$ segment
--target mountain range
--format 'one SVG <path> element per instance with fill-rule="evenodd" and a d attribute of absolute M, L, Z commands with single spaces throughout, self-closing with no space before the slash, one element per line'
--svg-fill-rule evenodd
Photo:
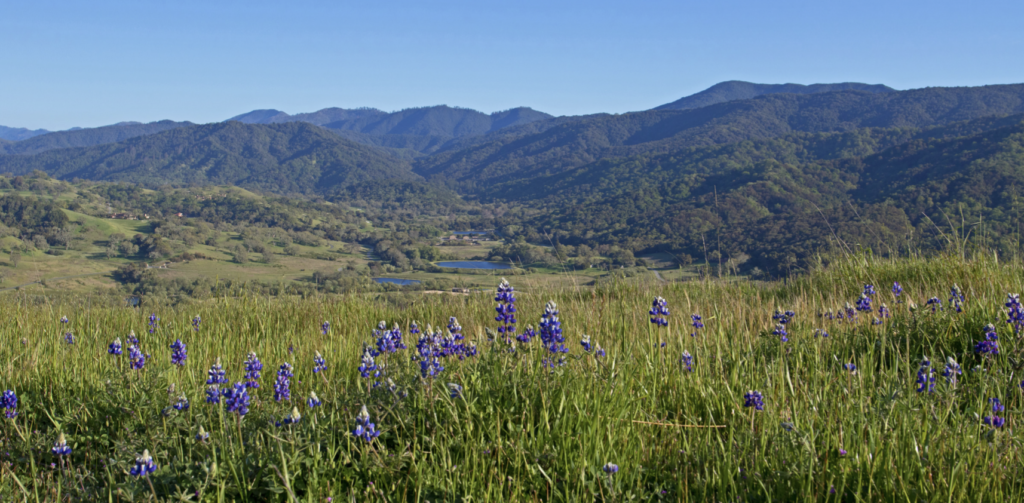
<path fill-rule="evenodd" d="M 270 192 L 350 199 L 378 194 L 440 199 L 460 196 L 486 204 L 517 205 L 531 210 L 479 223 L 528 239 L 555 239 L 567 244 L 616 244 L 635 251 L 665 251 L 679 255 L 751 259 L 748 264 L 777 274 L 805 264 L 827 242 L 892 249 L 912 234 L 942 246 L 934 228 L 941 215 L 964 211 L 985 221 L 999 249 L 1017 246 L 1006 240 L 1015 226 L 1016 190 L 1024 184 L 1024 84 L 906 90 L 866 84 L 768 85 L 726 81 L 695 95 L 643 112 L 556 117 L 523 107 L 491 114 L 440 105 L 388 113 L 374 109 L 327 109 L 293 116 L 276 110 L 256 110 L 221 123 L 200 125 L 185 122 L 129 123 L 91 129 L 45 134 L 0 145 L 0 172 L 23 174 L 39 169 L 59 178 L 133 182 L 149 186 L 229 184 Z"/>

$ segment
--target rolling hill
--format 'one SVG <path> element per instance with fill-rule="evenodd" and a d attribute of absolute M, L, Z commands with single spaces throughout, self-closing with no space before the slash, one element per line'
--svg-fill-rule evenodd
<path fill-rule="evenodd" d="M 56 149 L 79 147 L 85 147 L 120 142 L 131 138 L 153 134 L 171 129 L 193 125 L 189 122 L 177 122 L 165 120 L 146 124 L 134 122 L 126 122 L 113 125 L 95 128 L 83 128 L 65 131 L 48 133 L 36 136 L 0 147 L 0 154 L 17 155 L 30 155 Z"/>
<path fill-rule="evenodd" d="M 0 140 L 15 141 L 19 141 L 49 133 L 49 131 L 43 129 L 31 130 L 24 128 L 16 128 L 0 126 Z"/>
<path fill-rule="evenodd" d="M 814 94 L 848 90 L 853 90 L 874 93 L 887 93 L 897 91 L 887 86 L 855 83 L 817 84 L 810 85 L 792 84 L 759 84 L 741 81 L 725 81 L 717 84 L 703 91 L 654 108 L 653 110 L 681 110 L 699 108 L 720 103 L 753 98 L 759 96 L 771 94 Z"/>

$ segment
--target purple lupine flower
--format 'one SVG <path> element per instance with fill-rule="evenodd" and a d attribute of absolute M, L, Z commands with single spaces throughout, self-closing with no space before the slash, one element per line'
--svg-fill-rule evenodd
<path fill-rule="evenodd" d="M 215 404 L 220 404 L 220 399 L 221 393 L 218 385 L 209 385 L 206 390 L 206 403 Z"/>
<path fill-rule="evenodd" d="M 298 407 L 293 407 L 292 412 L 282 420 L 284 425 L 290 425 L 297 424 L 301 421 L 302 417 L 297 408 Z"/>
<path fill-rule="evenodd" d="M 702 317 L 697 314 L 692 314 L 691 317 L 692 322 L 691 324 L 694 328 L 694 332 L 690 334 L 692 338 L 698 336 L 699 329 L 704 328 L 704 325 L 702 321 Z"/>
<path fill-rule="evenodd" d="M 991 426 L 993 428 L 1001 428 L 1005 423 L 1005 418 L 999 416 L 996 414 L 1003 411 L 1006 409 L 998 398 L 989 398 L 993 415 L 984 417 L 983 420 L 984 424 Z"/>
<path fill-rule="evenodd" d="M 63 324 L 67 324 L 69 323 L 69 319 L 65 316 L 63 316 L 60 318 L 60 322 Z"/>
<path fill-rule="evenodd" d="M 528 344 L 537 335 L 532 325 L 527 325 L 523 332 L 516 336 L 517 341 L 524 344 Z"/>
<path fill-rule="evenodd" d="M 186 396 L 182 393 L 177 399 L 175 403 L 173 404 L 173 408 L 179 411 L 184 411 L 189 409 L 190 405 L 189 401 Z"/>
<path fill-rule="evenodd" d="M 879 318 L 882 320 L 890 318 L 891 314 L 889 309 L 884 302 L 879 306 Z"/>
<path fill-rule="evenodd" d="M 790 310 L 783 311 L 777 310 L 773 314 L 772 318 L 776 323 L 784 325 L 790 323 L 795 316 L 795 312 Z"/>
<path fill-rule="evenodd" d="M 569 352 L 564 343 L 564 339 L 558 316 L 559 312 L 555 301 L 548 301 L 545 308 L 545 312 L 540 323 L 540 337 L 545 347 L 552 355 L 550 360 L 546 359 L 542 362 L 547 366 L 553 368 L 556 364 L 560 366 L 564 364 L 564 357 L 560 356 L 557 362 L 554 360 L 553 356 L 563 354 Z"/>
<path fill-rule="evenodd" d="M 933 393 L 935 385 L 935 373 L 931 366 L 931 362 L 926 358 L 921 361 L 917 376 L 916 383 L 918 387 L 916 392 L 920 393 L 924 392 Z"/>
<path fill-rule="evenodd" d="M 605 349 L 601 347 L 599 343 L 596 344 L 596 349 L 594 353 L 596 358 L 597 357 L 605 357 L 606 355 Z"/>
<path fill-rule="evenodd" d="M 410 335 L 415 336 L 419 334 L 420 334 L 420 329 L 417 321 L 413 320 L 410 324 L 410 330 L 409 328 Z"/>
<path fill-rule="evenodd" d="M 13 418 L 17 416 L 18 412 L 17 413 L 18 398 L 15 392 L 11 390 L 6 390 L 0 397 L 0 407 L 5 409 L 4 413 L 6 418 Z"/>
<path fill-rule="evenodd" d="M 502 279 L 497 289 L 497 294 L 494 300 L 499 304 L 494 308 L 498 314 L 495 319 L 499 324 L 497 331 L 504 337 L 506 344 L 511 344 L 516 330 L 515 325 L 517 321 L 515 317 L 516 310 L 514 305 L 516 300 L 513 288 L 505 278 Z"/>
<path fill-rule="evenodd" d="M 129 356 L 128 354 L 130 368 L 133 370 L 141 370 L 144 368 L 146 361 L 146 357 L 137 345 L 132 345 L 128 347 Z"/>
<path fill-rule="evenodd" d="M 375 343 L 376 349 L 374 356 L 383 354 L 396 353 L 398 350 L 406 348 L 403 341 L 400 328 L 397 323 L 394 324 L 392 330 L 387 330 L 385 321 L 381 321 L 378 326 L 378 329 L 373 331 L 373 335 L 376 340 Z"/>
<path fill-rule="evenodd" d="M 849 372 L 851 374 L 856 374 L 857 372 L 857 366 L 853 363 L 847 363 L 843 365 L 843 368 Z"/>
<path fill-rule="evenodd" d="M 64 334 L 64 338 L 63 339 L 66 344 L 71 345 L 75 344 L 76 339 L 71 331 L 69 331 Z"/>
<path fill-rule="evenodd" d="M 133 345 L 137 345 L 139 344 L 139 340 L 133 330 L 132 329 L 127 337 L 126 341 L 129 346 Z"/>
<path fill-rule="evenodd" d="M 744 396 L 744 407 L 754 407 L 755 410 L 759 411 L 763 411 L 764 404 L 763 403 L 763 395 L 758 391 L 751 390 L 747 392 Z"/>
<path fill-rule="evenodd" d="M 56 456 L 60 457 L 70 455 L 72 452 L 72 448 L 67 445 L 67 442 L 64 434 L 60 433 L 54 445 L 51 449 L 51 453 Z"/>
<path fill-rule="evenodd" d="M 148 317 L 149 323 L 149 333 L 154 333 L 158 327 L 158 322 L 161 320 L 153 313 Z"/>
<path fill-rule="evenodd" d="M 375 427 L 374 423 L 370 422 L 370 416 L 365 405 L 363 405 L 361 410 L 356 419 L 356 427 L 352 433 L 355 437 L 360 438 L 369 443 L 375 438 L 378 437 L 380 432 Z"/>
<path fill-rule="evenodd" d="M 290 400 L 290 379 L 293 377 L 292 366 L 286 362 L 281 365 L 277 374 L 277 379 L 275 383 L 274 397 L 275 401 L 279 402 L 285 400 Z"/>
<path fill-rule="evenodd" d="M 1007 294 L 1007 302 L 1004 304 L 1007 309 L 1007 323 L 1012 325 L 1015 334 L 1019 334 L 1024 326 L 1024 308 L 1020 301 L 1019 294 Z"/>
<path fill-rule="evenodd" d="M 593 348 L 591 341 L 591 339 L 589 335 L 584 334 L 581 339 L 580 343 L 584 350 L 584 351 L 590 353 Z"/>
<path fill-rule="evenodd" d="M 231 387 L 226 388 L 222 392 L 224 399 L 226 411 L 235 413 L 239 416 L 243 416 L 248 413 L 250 403 L 250 399 L 245 384 L 241 382 L 237 382 Z"/>
<path fill-rule="evenodd" d="M 115 355 L 121 355 L 123 351 L 122 348 L 122 344 L 120 338 L 116 338 L 112 343 L 108 345 L 108 354 Z"/>
<path fill-rule="evenodd" d="M 609 462 L 602 467 L 603 471 L 610 476 L 618 472 L 619 470 L 619 466 Z"/>
<path fill-rule="evenodd" d="M 462 332 L 462 328 L 455 316 L 449 318 L 447 328 L 453 340 L 460 341 L 464 339 Z"/>
<path fill-rule="evenodd" d="M 378 368 L 373 357 L 372 350 L 367 347 L 364 352 L 361 362 L 361 364 L 358 369 L 362 378 L 377 377 L 379 376 Z"/>
<path fill-rule="evenodd" d="M 192 322 L 193 330 L 197 332 L 199 331 L 200 327 L 202 321 L 200 316 L 196 315 L 192 320 Z"/>
<path fill-rule="evenodd" d="M 828 332 L 826 330 L 818 328 L 819 329 L 815 329 L 814 333 L 814 337 L 817 338 L 817 337 L 828 338 L 829 336 Z"/>
<path fill-rule="evenodd" d="M 171 358 L 171 364 L 184 367 L 187 356 L 186 345 L 178 338 L 174 343 L 169 346 L 172 351 Z"/>
<path fill-rule="evenodd" d="M 217 357 L 214 364 L 212 364 L 208 372 L 208 378 L 206 381 L 206 385 L 216 385 L 228 383 L 228 380 L 221 364 L 220 358 Z"/>
<path fill-rule="evenodd" d="M 857 312 L 855 308 L 848 302 L 844 306 L 845 317 L 846 321 L 851 322 L 855 321 L 857 316 Z M 841 313 L 839 317 L 841 319 L 845 318 Z"/>
<path fill-rule="evenodd" d="M 873 285 L 871 284 L 866 284 L 865 286 L 864 284 L 863 294 L 869 296 L 875 295 L 876 291 Z"/>
<path fill-rule="evenodd" d="M 957 313 L 962 313 L 962 305 L 965 301 L 965 297 L 958 285 L 953 284 L 950 291 L 950 296 L 949 301 L 950 305 L 954 307 Z"/>
<path fill-rule="evenodd" d="M 899 282 L 894 282 L 893 284 L 892 291 L 893 295 L 898 298 L 903 292 L 903 289 Z"/>
<path fill-rule="evenodd" d="M 324 359 L 320 353 L 316 350 L 315 355 L 313 360 L 314 364 L 313 372 L 316 373 L 326 370 L 326 363 Z"/>
<path fill-rule="evenodd" d="M 653 300 L 651 308 L 649 312 L 650 317 L 650 322 L 659 327 L 663 327 L 667 326 L 668 322 L 666 317 L 670 315 L 670 313 L 667 307 L 667 301 L 659 296 Z"/>
<path fill-rule="evenodd" d="M 157 467 L 149 453 L 148 450 L 144 450 L 143 454 L 136 458 L 135 466 L 130 471 L 131 476 L 140 477 L 147 476 L 156 471 Z"/>
<path fill-rule="evenodd" d="M 200 442 L 204 442 L 208 441 L 210 436 L 208 432 L 206 432 L 204 428 L 200 425 L 199 429 L 196 435 L 195 434 L 195 439 Z"/>
<path fill-rule="evenodd" d="M 680 362 L 683 367 L 685 367 L 685 371 L 692 372 L 693 357 L 688 351 L 684 351 L 680 358 Z"/>
<path fill-rule="evenodd" d="M 788 342 L 788 333 L 784 324 L 777 324 L 775 329 L 772 334 L 780 337 L 782 343 Z"/>
<path fill-rule="evenodd" d="M 330 323 L 328 320 L 324 320 L 321 326 L 321 330 L 323 335 L 328 335 L 328 334 L 330 330 Z"/>
<path fill-rule="evenodd" d="M 244 364 L 245 372 L 243 378 L 247 388 L 255 389 L 259 388 L 258 380 L 261 376 L 261 372 L 263 368 L 263 364 L 259 359 L 255 352 L 250 352 Z"/>
<path fill-rule="evenodd" d="M 942 310 L 942 301 L 936 297 L 932 297 L 926 302 L 926 306 L 931 306 L 932 313 L 934 313 L 938 310 Z"/>
<path fill-rule="evenodd" d="M 454 383 L 448 383 L 448 386 L 451 398 L 454 399 L 460 398 L 462 395 L 463 388 L 461 385 Z"/>
<path fill-rule="evenodd" d="M 989 356 L 998 355 L 999 353 L 998 337 L 994 330 L 994 326 L 990 325 L 985 327 L 986 332 L 986 338 L 975 345 L 975 352 L 983 356 Z"/>
<path fill-rule="evenodd" d="M 859 298 L 856 304 L 856 311 L 868 312 L 872 311 L 871 303 L 872 301 L 871 297 L 862 293 Z"/>
<path fill-rule="evenodd" d="M 947 361 L 942 374 L 946 381 L 955 387 L 959 378 L 958 376 L 962 374 L 961 366 L 951 357 L 947 357 Z"/>
<path fill-rule="evenodd" d="M 322 405 L 322 401 L 318 397 L 314 391 L 310 391 L 309 397 L 306 403 L 309 408 L 314 408 Z"/>

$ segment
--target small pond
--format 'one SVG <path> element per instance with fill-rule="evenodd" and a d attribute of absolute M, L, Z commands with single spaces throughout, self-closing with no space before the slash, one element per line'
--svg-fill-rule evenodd
<path fill-rule="evenodd" d="M 382 277 L 380 278 L 373 278 L 376 282 L 381 283 L 390 283 L 398 285 L 407 285 L 418 284 L 421 282 L 417 280 L 404 279 L 394 278 L 386 278 Z"/>
<path fill-rule="evenodd" d="M 506 264 L 497 263 L 482 261 L 451 261 L 449 262 L 439 262 L 435 264 L 440 267 L 452 268 L 475 269 L 510 269 L 510 265 Z"/>

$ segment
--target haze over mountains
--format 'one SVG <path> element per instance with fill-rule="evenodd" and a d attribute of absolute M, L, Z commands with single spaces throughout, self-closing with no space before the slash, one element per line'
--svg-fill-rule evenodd
<path fill-rule="evenodd" d="M 885 86 L 847 83 L 806 86 L 725 82 L 695 95 L 643 112 L 556 117 L 524 107 L 491 114 L 444 106 L 411 109 L 390 113 L 372 109 L 330 109 L 295 115 L 260 109 L 214 125 L 166 121 L 53 133 L 0 145 L 0 172 L 23 174 L 39 169 L 57 177 L 142 183 L 147 186 L 229 184 L 270 192 L 314 195 L 344 199 L 382 193 L 441 198 L 462 197 L 486 203 L 521 205 L 531 214 L 515 222 L 567 243 L 614 243 L 636 251 L 662 250 L 699 256 L 705 253 L 708 233 L 722 239 L 722 255 L 754 257 L 751 263 L 774 272 L 805 259 L 825 240 L 836 238 L 868 246 L 893 246 L 900 236 L 925 233 L 942 212 L 964 211 L 987 222 L 986 229 L 1012 229 L 1017 187 L 1024 188 L 1024 84 L 897 91 Z"/>

